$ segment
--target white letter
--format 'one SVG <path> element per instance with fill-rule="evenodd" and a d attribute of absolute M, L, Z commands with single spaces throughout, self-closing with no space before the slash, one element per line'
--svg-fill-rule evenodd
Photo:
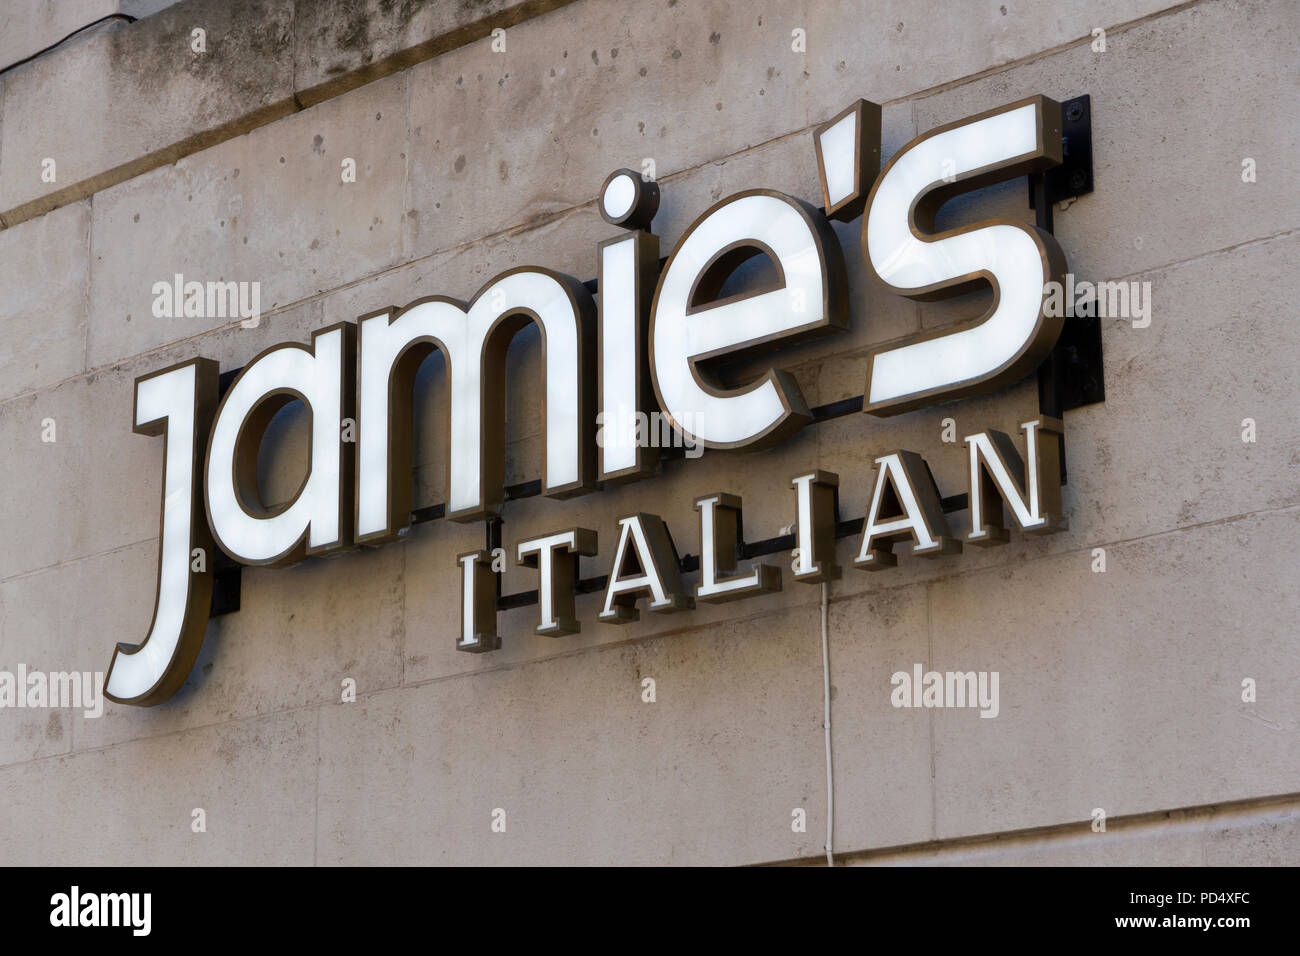
<path fill-rule="evenodd" d="M 153 283 L 151 291 L 155 297 L 152 306 L 152 315 L 156 318 L 165 318 L 174 317 L 171 302 L 171 294 L 172 288 L 171 284 L 164 281 Z"/>
<path fill-rule="evenodd" d="M 647 595 L 651 598 L 649 610 L 660 613 L 670 613 L 694 607 L 694 599 L 683 592 L 678 557 L 664 522 L 657 516 L 642 513 L 619 518 L 620 535 L 608 580 L 603 608 L 598 617 L 603 623 L 624 624 L 639 620 L 639 611 L 635 606 L 637 598 Z M 628 567 L 630 557 L 640 573 Z"/>
<path fill-rule="evenodd" d="M 102 716 L 103 708 L 104 674 L 87 672 L 82 683 L 84 698 L 82 702 L 84 706 L 83 717 L 94 719 Z"/>
<path fill-rule="evenodd" d="M 891 705 L 896 708 L 912 707 L 911 677 L 909 673 L 904 671 L 899 671 L 891 675 L 891 685 L 895 688 L 891 693 Z"/>
<path fill-rule="evenodd" d="M 218 367 L 215 361 L 199 358 L 135 380 L 135 431 L 144 435 L 166 435 L 157 591 L 154 614 L 148 635 L 140 645 L 118 644 L 113 653 L 105 681 L 104 695 L 117 702 L 152 706 L 171 696 L 185 681 L 201 647 L 211 603 L 212 575 L 210 570 L 195 572 L 191 566 L 191 548 L 212 549 L 212 539 L 199 502 L 199 471 L 196 460 L 207 440 L 218 393 Z"/>
<path fill-rule="evenodd" d="M 795 581 L 816 582 L 839 579 L 841 571 L 835 560 L 835 515 L 839 478 L 835 473 L 816 470 L 793 478 L 790 483 L 796 488 L 797 502 L 795 529 L 797 557 L 793 565 Z"/>
<path fill-rule="evenodd" d="M 580 527 L 567 530 L 520 542 L 517 547 L 517 560 L 520 565 L 537 568 L 539 573 L 538 602 L 540 620 L 534 631 L 539 635 L 560 636 L 579 632 L 581 628 L 575 617 L 575 588 L 578 578 L 578 555 L 593 556 L 597 553 L 597 533 Z"/>
<path fill-rule="evenodd" d="M 69 926 L 70 901 L 67 894 L 59 893 L 51 896 L 51 903 L 53 907 L 50 917 L 50 924 L 54 926 L 65 927 Z"/>
<path fill-rule="evenodd" d="M 855 566 L 867 570 L 880 570 L 896 566 L 897 559 L 892 550 L 894 543 L 911 538 L 916 540 L 911 553 L 932 558 L 961 551 L 961 542 L 952 539 L 935 485 L 923 460 L 915 453 L 901 450 L 876 459 L 878 471 L 871 504 L 865 519 L 858 556 L 854 560 Z"/>
<path fill-rule="evenodd" d="M 340 419 L 351 415 L 355 325 L 342 323 L 314 333 L 312 350 L 293 344 L 278 345 L 264 352 L 247 365 L 228 390 L 218 411 L 207 460 L 206 501 L 213 534 L 228 554 L 248 565 L 285 565 L 348 545 L 351 534 L 352 502 L 343 502 L 344 490 L 351 487 L 351 457 L 340 438 Z M 276 412 L 295 398 L 303 401 L 311 415 L 311 459 L 307 478 L 294 500 L 281 510 L 268 514 L 256 497 L 256 451 L 266 427 Z"/>
<path fill-rule="evenodd" d="M 477 653 L 499 649 L 500 641 L 496 627 L 496 578 L 491 568 L 491 554 L 483 549 L 458 555 L 457 560 L 462 569 L 462 600 L 461 635 L 457 643 L 457 649 Z"/>
<path fill-rule="evenodd" d="M 544 494 L 559 498 L 586 492 L 594 479 L 594 461 L 589 449 L 594 434 L 593 397 L 586 365 L 594 348 L 594 305 L 588 292 L 573 279 L 541 269 L 522 269 L 501 274 L 480 291 L 469 306 L 444 296 L 417 300 L 401 310 L 383 310 L 360 318 L 357 466 L 357 540 L 371 544 L 399 537 L 409 525 L 411 476 L 410 400 L 419 363 L 436 347 L 443 351 L 447 364 L 450 396 L 447 517 L 461 522 L 482 518 L 499 510 L 504 486 L 504 361 L 510 338 L 530 320 L 539 324 L 544 352 L 544 395 L 533 400 L 545 408 L 542 481 Z"/>
<path fill-rule="evenodd" d="M 133 894 L 132 907 L 133 913 L 132 924 L 135 928 L 132 934 L 138 937 L 150 935 L 151 929 L 151 893 L 145 892 L 143 893 Z"/>
<path fill-rule="evenodd" d="M 700 514 L 701 527 L 700 584 L 696 589 L 697 599 L 713 603 L 735 600 L 781 589 L 780 567 L 754 562 L 751 573 L 719 578 L 720 573 L 733 571 L 737 568 L 738 546 L 738 530 L 741 525 L 742 499 L 732 494 L 719 493 L 695 499 L 695 506 Z"/>
<path fill-rule="evenodd" d="M 1003 503 L 1008 507 L 1020 528 L 1029 533 L 1048 534 L 1066 530 L 1069 522 L 1063 517 L 1060 487 L 1060 440 L 1064 427 L 1060 420 L 1044 416 L 1021 426 L 1026 434 L 1026 447 L 1029 469 L 1005 433 L 993 429 L 964 438 L 969 450 L 969 507 L 972 529 L 965 540 L 980 546 L 1005 545 L 1009 537 L 1003 518 Z"/>
<path fill-rule="evenodd" d="M 689 227 L 672 254 L 659 281 L 651 318 L 651 374 L 659 404 L 686 438 L 711 448 L 736 448 L 777 442 L 812 419 L 801 392 L 790 373 L 771 369 L 755 381 L 738 388 L 724 388 L 697 363 L 724 356 L 734 358 L 779 344 L 787 344 L 847 326 L 844 264 L 838 241 L 826 220 L 805 203 L 774 191 L 752 190 L 722 200 Z M 746 260 L 767 253 L 781 276 L 779 285 L 714 301 L 727 278 Z M 795 308 L 802 297 L 803 311 Z"/>
<path fill-rule="evenodd" d="M 996 294 L 990 311 L 959 329 L 925 333 L 911 344 L 878 346 L 869 356 L 865 410 L 877 415 L 892 415 L 934 402 L 987 390 L 1018 380 L 1038 365 L 1057 341 L 1063 320 L 1044 315 L 1045 284 L 1065 274 L 1065 258 L 1053 237 L 1042 229 L 1007 220 L 964 227 L 921 239 L 918 234 L 933 233 L 934 215 L 941 203 L 959 193 L 1061 162 L 1060 106 L 1039 95 L 969 120 L 932 130 L 911 142 L 891 159 L 872 191 L 864 218 L 863 243 L 869 266 L 883 282 L 901 294 L 921 298 L 965 292 L 991 282 Z M 944 183 L 944 160 L 955 160 L 955 181 Z"/>
<path fill-rule="evenodd" d="M 599 406 L 604 417 L 603 439 L 599 441 L 600 481 L 632 481 L 655 473 L 659 450 L 653 444 L 643 445 L 635 432 L 639 420 L 644 420 L 644 408 L 653 406 L 647 355 L 647 327 L 659 256 L 658 236 L 639 231 L 604 242 L 599 247 L 598 284 L 598 346 L 600 354 Z"/>
<path fill-rule="evenodd" d="M 994 671 L 987 674 L 980 674 L 981 679 L 979 685 L 979 702 L 981 709 L 980 718 L 996 718 L 1000 710 L 999 693 L 999 672 Z"/>

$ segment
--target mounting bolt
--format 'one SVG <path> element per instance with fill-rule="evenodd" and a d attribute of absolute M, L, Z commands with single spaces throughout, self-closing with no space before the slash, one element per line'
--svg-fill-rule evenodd
<path fill-rule="evenodd" d="M 1076 122 L 1082 118 L 1084 110 L 1081 102 L 1075 101 L 1068 104 L 1066 111 L 1066 119 L 1071 122 Z"/>
<path fill-rule="evenodd" d="M 1080 169 L 1076 169 L 1071 174 L 1069 180 L 1069 185 L 1072 190 L 1081 191 L 1085 188 L 1087 181 L 1086 173 Z"/>

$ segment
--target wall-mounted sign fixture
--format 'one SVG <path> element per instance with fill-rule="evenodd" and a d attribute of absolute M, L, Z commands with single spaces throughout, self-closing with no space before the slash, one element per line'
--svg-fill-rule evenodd
<path fill-rule="evenodd" d="M 1065 274 L 1065 258 L 1049 230 L 1013 220 L 994 220 L 935 234 L 934 213 L 951 196 L 1063 162 L 1061 105 L 1038 95 L 926 133 L 902 148 L 880 172 L 880 107 L 861 100 L 814 132 L 824 208 L 779 192 L 756 188 L 724 198 L 690 224 L 660 269 L 658 237 L 648 231 L 660 201 L 658 186 L 625 169 L 612 173 L 602 189 L 598 210 L 607 221 L 628 231 L 598 245 L 595 296 L 583 283 L 543 268 L 515 268 L 490 280 L 469 302 L 434 295 L 319 330 L 310 345 L 280 344 L 251 359 L 220 397 L 217 363 L 200 357 L 136 380 L 135 430 L 166 437 L 157 605 L 146 640 L 114 650 L 105 693 L 118 703 L 157 704 L 180 688 L 198 655 L 213 598 L 213 545 L 241 565 L 286 566 L 310 556 L 400 539 L 411 528 L 412 406 L 416 369 L 436 349 L 444 355 L 449 379 L 447 519 L 493 520 L 505 501 L 504 394 L 500 384 L 510 338 L 527 323 L 539 325 L 544 369 L 540 494 L 562 499 L 654 475 L 660 453 L 637 435 L 637 414 L 660 413 L 690 442 L 706 449 L 739 450 L 770 446 L 817 419 L 792 375 L 775 366 L 742 387 L 726 386 L 711 372 L 711 360 L 756 355 L 849 327 L 847 269 L 830 218 L 848 222 L 861 215 L 866 266 L 895 292 L 923 300 L 992 285 L 992 305 L 969 321 L 872 350 L 864 360 L 864 396 L 855 407 L 879 417 L 993 389 L 1022 378 L 1041 364 L 1061 334 L 1063 320 L 1046 315 L 1044 286 Z M 665 522 L 645 512 L 619 518 L 608 575 L 593 583 L 579 578 L 579 558 L 597 555 L 597 532 L 572 526 L 516 543 L 517 562 L 538 570 L 536 633 L 557 636 L 578 632 L 573 594 L 603 589 L 599 622 L 637 621 L 639 600 L 655 613 L 679 612 L 705 602 L 737 600 L 780 589 L 783 562 L 739 568 L 741 561 L 797 546 L 794 580 L 813 583 L 837 576 L 834 538 L 860 533 L 854 567 L 875 571 L 895 566 L 897 544 L 930 558 L 1007 541 L 1006 513 L 1026 533 L 1061 531 L 1062 424 L 1056 407 L 1023 426 L 1023 455 L 1010 436 L 991 430 L 967 436 L 971 532 L 959 540 L 946 522 L 949 508 L 919 454 L 900 449 L 878 457 L 870 509 L 860 522 L 837 521 L 837 475 L 812 468 L 792 479 L 795 533 L 763 550 L 740 541 L 742 501 L 723 490 L 695 499 L 700 522 L 699 584 L 688 589 L 681 574 L 696 567 L 678 555 Z M 312 420 L 308 475 L 291 503 L 271 510 L 257 494 L 257 448 L 273 415 L 293 399 L 306 405 Z M 480 652 L 498 648 L 497 610 L 522 603 L 499 598 L 489 550 L 456 556 L 464 590 L 458 649 Z M 764 287 L 721 296 L 728 278 L 755 256 L 767 256 L 776 278 Z M 345 440 L 341 422 L 356 419 L 355 441 Z"/>

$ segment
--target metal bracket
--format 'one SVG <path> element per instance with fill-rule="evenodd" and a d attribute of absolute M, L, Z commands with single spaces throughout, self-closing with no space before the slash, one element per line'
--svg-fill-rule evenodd
<path fill-rule="evenodd" d="M 1066 320 L 1059 340 L 1038 371 L 1039 408 L 1043 414 L 1061 419 L 1065 411 L 1104 401 L 1105 394 L 1100 321 L 1096 316 L 1080 317 L 1070 316 Z M 1036 224 L 1047 232 L 1054 232 L 1053 204 L 1087 194 L 1093 190 L 1092 136 L 1090 96 L 1084 95 L 1062 103 L 1063 163 L 1049 170 L 1028 176 L 1029 203 L 1036 213 Z M 1062 473 L 1063 484 L 1067 476 L 1063 448 Z"/>
<path fill-rule="evenodd" d="M 1051 205 L 1068 199 L 1077 198 L 1093 191 L 1093 168 L 1090 96 L 1086 94 L 1062 103 L 1062 148 L 1063 162 L 1058 166 L 1029 178 L 1029 208 L 1040 211 L 1039 186 L 1046 191 L 1045 209 L 1047 225 L 1042 227 L 1052 232 Z"/>
<path fill-rule="evenodd" d="M 213 589 L 209 617 L 216 617 L 240 611 L 240 595 L 242 580 L 242 567 L 218 547 L 216 553 L 213 568 Z"/>
<path fill-rule="evenodd" d="M 504 521 L 500 514 L 490 516 L 486 519 L 485 526 L 486 550 L 493 555 L 497 549 L 503 548 L 503 536 L 502 532 Z M 499 602 L 502 595 L 502 583 L 503 573 L 498 573 L 494 575 L 496 587 L 496 596 Z"/>

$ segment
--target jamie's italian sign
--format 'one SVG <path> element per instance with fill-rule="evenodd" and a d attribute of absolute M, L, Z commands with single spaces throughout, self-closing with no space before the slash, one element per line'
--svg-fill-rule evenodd
<path fill-rule="evenodd" d="M 881 417 L 1001 387 L 1033 372 L 1057 342 L 1064 320 L 1046 305 L 1047 287 L 1065 276 L 1065 257 L 1050 232 L 1018 221 L 994 220 L 936 234 L 934 211 L 953 195 L 1062 163 L 1060 104 L 1038 95 L 926 133 L 905 146 L 880 171 L 880 107 L 861 100 L 814 132 L 825 207 L 765 188 L 727 196 L 696 218 L 661 267 L 658 237 L 649 231 L 660 198 L 656 185 L 625 169 L 608 177 L 598 202 L 603 217 L 624 231 L 597 246 L 597 290 L 545 268 L 519 267 L 492 278 L 467 302 L 436 294 L 318 330 L 309 345 L 282 343 L 251 359 L 221 397 L 217 362 L 198 357 L 136 380 L 133 425 L 138 433 L 166 436 L 156 607 L 148 634 L 139 645 L 118 644 L 106 680 L 106 696 L 121 703 L 154 705 L 183 685 L 199 652 L 212 601 L 214 546 L 242 565 L 285 566 L 316 555 L 399 540 L 411 529 L 412 405 L 416 369 L 436 348 L 445 356 L 449 384 L 447 518 L 462 523 L 496 516 L 504 502 L 504 363 L 509 340 L 528 322 L 539 326 L 544 369 L 541 494 L 566 499 L 655 475 L 659 454 L 640 428 L 648 413 L 663 417 L 692 448 L 740 451 L 779 443 L 814 419 L 793 377 L 775 365 L 743 387 L 724 387 L 710 372 L 709 360 L 757 354 L 849 327 L 845 258 L 828 220 L 861 220 L 866 266 L 898 295 L 928 299 L 992 285 L 993 304 L 973 320 L 875 348 L 863 358 L 863 411 Z M 954 538 L 930 471 L 919 454 L 901 449 L 880 456 L 854 565 L 867 571 L 894 567 L 896 545 L 933 558 L 1008 540 L 1006 513 L 1026 533 L 1061 531 L 1061 420 L 1040 415 L 1015 439 L 992 429 L 968 436 L 970 533 Z M 783 563 L 737 568 L 738 497 L 719 493 L 699 498 L 699 584 L 686 589 L 669 532 L 661 518 L 642 512 L 619 518 L 598 622 L 621 625 L 638 619 L 641 599 L 652 613 L 680 612 L 700 601 L 736 600 L 781 588 Z M 578 556 L 597 556 L 597 532 L 573 525 L 515 543 L 516 560 L 538 571 L 536 633 L 560 637 L 580 630 L 573 610 Z M 836 476 L 813 467 L 791 479 L 795 581 L 818 582 L 838 575 L 834 557 Z M 263 508 L 257 494 L 257 447 L 274 413 L 296 399 L 311 411 L 310 470 L 293 500 L 278 509 Z M 485 549 L 456 556 L 463 589 L 458 649 L 482 653 L 500 647 L 492 556 Z M 761 288 L 723 296 L 724 284 L 749 258 L 768 256 L 777 278 Z"/>

